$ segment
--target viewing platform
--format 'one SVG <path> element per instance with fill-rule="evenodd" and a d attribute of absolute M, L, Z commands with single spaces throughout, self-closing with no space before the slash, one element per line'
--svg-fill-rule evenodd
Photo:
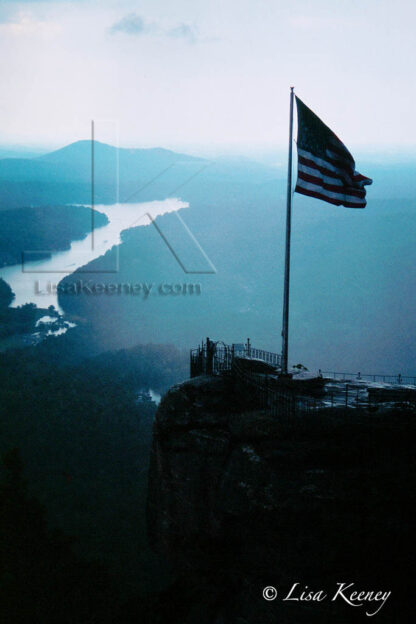
<path fill-rule="evenodd" d="M 301 365 L 294 367 L 289 375 L 282 376 L 281 371 L 282 355 L 253 347 L 249 338 L 245 343 L 228 345 L 222 341 L 214 341 L 208 338 L 190 353 L 190 377 L 204 376 L 227 375 L 256 398 L 261 406 L 277 415 L 282 413 L 295 415 L 300 413 L 333 408 L 359 409 L 374 412 L 384 409 L 397 408 L 416 411 L 416 377 L 398 375 L 328 372 L 320 370 L 314 375 Z"/>

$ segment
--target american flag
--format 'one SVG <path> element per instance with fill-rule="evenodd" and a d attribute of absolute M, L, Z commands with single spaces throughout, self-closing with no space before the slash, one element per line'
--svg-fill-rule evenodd
<path fill-rule="evenodd" d="M 363 208 L 367 205 L 365 199 L 366 193 L 365 186 L 372 184 L 372 180 L 362 175 L 355 170 L 355 160 L 339 138 L 296 96 L 298 119 L 298 135 L 297 139 L 298 161 L 298 177 L 295 191 L 302 194 L 320 199 L 336 205 L 341 205 L 351 208 Z"/>

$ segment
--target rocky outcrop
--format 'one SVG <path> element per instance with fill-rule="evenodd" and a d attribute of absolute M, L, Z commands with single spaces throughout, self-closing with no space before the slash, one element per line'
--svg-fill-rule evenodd
<path fill-rule="evenodd" d="M 280 598 L 296 582 L 315 591 L 324 589 L 330 594 L 338 582 L 355 582 L 358 589 L 403 589 L 407 556 L 408 527 L 406 513 L 409 497 L 407 483 L 411 452 L 409 442 L 411 418 L 399 412 L 380 415 L 356 411 L 353 417 L 343 409 L 309 415 L 295 422 L 283 422 L 257 407 L 244 387 L 235 386 L 230 377 L 198 377 L 170 390 L 160 404 L 155 421 L 149 480 L 148 529 L 152 547 L 170 561 L 175 580 L 172 590 L 177 604 L 181 605 L 179 624 L 291 623 L 332 622 L 350 624 L 362 610 L 328 600 L 321 602 L 264 601 L 262 591 L 267 584 L 279 588 Z M 400 608 L 396 600 L 393 607 L 386 605 L 377 616 L 378 621 L 392 621 L 392 609 Z"/>

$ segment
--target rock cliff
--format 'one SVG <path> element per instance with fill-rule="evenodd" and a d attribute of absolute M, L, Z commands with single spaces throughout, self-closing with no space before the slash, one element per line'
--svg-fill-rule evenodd
<path fill-rule="evenodd" d="M 160 621 L 184 624 L 244 624 L 335 622 L 348 624 L 360 619 L 367 620 L 363 608 L 353 608 L 344 601 L 330 601 L 338 582 L 354 583 L 357 590 L 391 590 L 392 598 L 377 614 L 378 621 L 404 623 L 407 619 L 394 619 L 403 606 L 406 595 L 410 530 L 408 521 L 411 448 L 412 415 L 395 411 L 378 415 L 334 409 L 289 422 L 274 418 L 258 408 L 245 389 L 226 377 L 199 377 L 171 389 L 163 398 L 156 415 L 149 477 L 148 530 L 152 547 L 169 561 L 173 571 L 174 583 L 160 598 Z M 299 589 L 326 590 L 328 598 L 322 601 L 282 601 L 296 581 Z M 278 588 L 278 599 L 269 602 L 262 598 L 263 588 L 269 585 Z"/>

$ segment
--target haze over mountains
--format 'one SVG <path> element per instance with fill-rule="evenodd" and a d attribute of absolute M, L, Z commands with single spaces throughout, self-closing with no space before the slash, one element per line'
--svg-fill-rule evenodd
<path fill-rule="evenodd" d="M 58 150 L 33 159 L 22 158 L 4 159 L 0 161 L 0 179 L 1 185 L 0 204 L 2 209 L 26 205 L 38 205 L 64 203 L 91 203 L 91 141 L 79 141 Z M 161 149 L 149 150 L 137 150 L 119 149 L 100 143 L 95 143 L 95 183 L 94 185 L 96 203 L 115 203 L 119 198 L 123 199 L 170 165 L 196 160 L 192 158 Z M 118 187 L 118 176 L 120 172 L 120 178 Z"/>
<path fill-rule="evenodd" d="M 113 203 L 117 201 L 137 201 L 164 198 L 182 184 L 187 183 L 189 177 L 197 175 L 199 188 L 205 183 L 210 184 L 225 181 L 229 184 L 264 184 L 265 193 L 268 185 L 271 194 L 283 191 L 287 167 L 274 167 L 259 163 L 248 158 L 222 157 L 214 159 L 200 158 L 160 148 L 140 149 L 119 148 L 94 141 L 94 190 L 96 203 Z M 0 151 L 0 210 L 23 206 L 68 203 L 91 203 L 92 145 L 90 139 L 73 143 L 55 151 L 33 157 L 18 157 L 18 152 L 13 152 L 13 157 L 6 157 L 8 150 Z M 414 198 L 416 194 L 415 162 L 406 155 L 402 162 L 396 157 L 383 162 L 378 154 L 377 161 L 371 161 L 366 155 L 359 164 L 376 180 L 371 192 L 371 198 L 384 199 Z"/>
<path fill-rule="evenodd" d="M 101 338 L 104 349 L 142 342 L 172 342 L 188 348 L 207 335 L 229 342 L 241 342 L 249 336 L 259 346 L 273 350 L 280 350 L 285 200 L 285 171 L 244 159 L 224 158 L 212 161 L 162 149 L 120 149 L 96 142 L 94 146 L 94 203 L 137 202 L 176 196 L 191 204 L 179 214 L 188 231 L 175 213 L 157 218 L 158 230 L 152 226 L 125 231 L 122 245 L 90 264 L 93 271 L 109 265 L 119 251 L 120 269 L 117 275 L 101 275 L 100 282 L 153 283 L 152 297 L 60 296 L 62 308 L 93 323 Z M 315 368 L 376 372 L 413 372 L 416 367 L 414 343 L 416 308 L 414 255 L 416 226 L 414 162 L 356 162 L 361 171 L 375 180 L 368 192 L 368 206 L 363 212 L 339 208 L 296 195 L 294 200 L 291 313 L 291 360 Z M 24 206 L 91 202 L 91 141 L 80 141 L 34 159 L 0 159 L 0 207 L 4 210 Z M 201 295 L 161 296 L 156 293 L 159 284 L 201 284 Z M 76 274 L 65 279 L 66 285 L 80 276 Z M 174 254 L 181 262 L 190 273 L 184 272 Z M 83 279 L 97 277 L 83 273 Z"/>

